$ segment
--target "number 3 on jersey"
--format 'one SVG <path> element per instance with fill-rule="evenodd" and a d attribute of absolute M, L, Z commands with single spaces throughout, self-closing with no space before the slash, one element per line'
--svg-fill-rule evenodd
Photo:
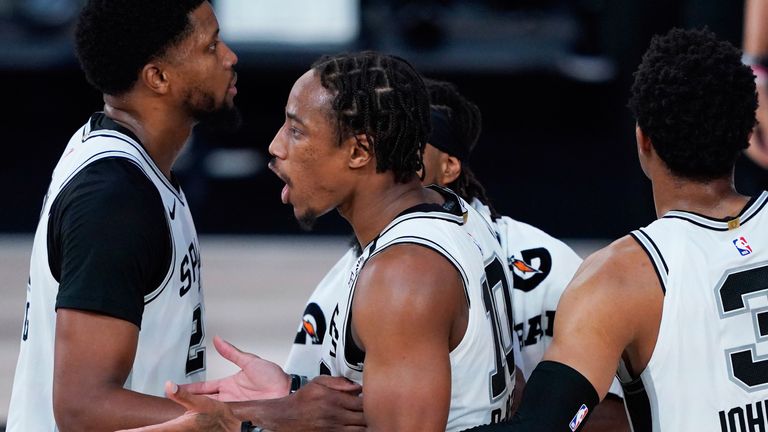
<path fill-rule="evenodd" d="M 493 401 L 503 396 L 511 389 L 507 389 L 507 378 L 513 376 L 515 369 L 513 343 L 514 343 L 513 332 L 514 323 L 509 288 L 504 266 L 498 257 L 494 257 L 492 261 L 485 266 L 485 277 L 483 281 L 483 298 L 487 316 L 490 318 L 495 341 L 495 369 L 491 375 L 491 394 Z"/>
<path fill-rule="evenodd" d="M 204 326 L 202 318 L 202 308 L 200 304 L 198 304 L 193 311 L 192 322 L 192 333 L 190 339 L 190 344 L 188 352 L 188 358 L 186 362 L 186 375 L 190 375 L 205 369 L 205 348 L 203 347 L 204 333 Z"/>
<path fill-rule="evenodd" d="M 719 305 L 721 319 L 727 319 L 748 313 L 752 314 L 756 342 L 765 342 L 768 338 L 768 307 L 762 306 L 754 307 L 750 300 L 754 298 L 768 296 L 768 262 L 762 262 L 755 266 L 727 271 L 716 289 L 716 293 Z M 768 356 L 761 356 L 757 354 L 757 348 L 756 344 L 726 349 L 726 357 L 732 381 L 748 392 L 761 390 L 768 386 Z M 758 301 L 754 304 L 765 304 L 765 301 Z"/>

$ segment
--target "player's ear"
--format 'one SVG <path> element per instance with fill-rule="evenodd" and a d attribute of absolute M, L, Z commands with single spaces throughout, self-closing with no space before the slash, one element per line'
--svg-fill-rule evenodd
<path fill-rule="evenodd" d="M 453 182 L 458 178 L 461 173 L 462 168 L 462 164 L 460 160 L 454 156 L 446 154 L 441 163 L 442 172 L 441 170 L 441 184 L 445 185 L 449 184 Z"/>
<path fill-rule="evenodd" d="M 640 126 L 636 124 L 636 131 L 635 129 L 636 137 L 636 141 L 638 149 L 638 153 L 642 155 L 649 155 L 653 148 L 653 146 L 650 137 L 648 137 L 640 127 Z"/>
<path fill-rule="evenodd" d="M 169 85 L 168 74 L 163 68 L 161 64 L 155 63 L 147 63 L 142 69 L 140 75 L 140 81 L 153 92 L 161 94 L 166 94 L 169 90 Z"/>
<path fill-rule="evenodd" d="M 349 138 L 350 142 L 349 163 L 350 168 L 361 168 L 369 164 L 373 160 L 374 154 L 371 141 L 369 139 L 365 134 L 357 134 Z"/>

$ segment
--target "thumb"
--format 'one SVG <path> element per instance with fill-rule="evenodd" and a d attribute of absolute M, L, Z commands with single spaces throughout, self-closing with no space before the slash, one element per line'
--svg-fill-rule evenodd
<path fill-rule="evenodd" d="M 225 340 L 218 336 L 215 336 L 213 341 L 216 349 L 219 354 L 226 359 L 238 366 L 242 369 L 245 363 L 253 357 L 258 357 L 253 354 L 244 352 Z"/>
<path fill-rule="evenodd" d="M 165 390 L 167 397 L 182 406 L 188 411 L 201 411 L 202 409 L 211 399 L 205 396 L 192 394 L 183 387 L 176 384 L 168 380 L 165 384 Z"/>

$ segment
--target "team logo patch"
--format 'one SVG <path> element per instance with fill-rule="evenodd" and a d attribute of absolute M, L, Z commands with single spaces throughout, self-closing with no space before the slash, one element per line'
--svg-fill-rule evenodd
<path fill-rule="evenodd" d="M 311 339 L 314 344 L 320 344 L 320 339 L 315 328 L 314 322 L 314 317 L 308 314 L 303 317 L 302 325 L 303 329 L 306 333 Z"/>
<path fill-rule="evenodd" d="M 569 424 L 570 429 L 575 432 L 581 424 L 586 417 L 588 413 L 588 407 L 583 403 Z"/>
<path fill-rule="evenodd" d="M 742 236 L 732 241 L 734 245 L 742 257 L 751 254 L 753 251 L 746 238 Z"/>
<path fill-rule="evenodd" d="M 529 273 L 542 273 L 541 271 L 533 267 L 524 261 L 510 256 L 509 261 L 509 265 L 513 267 L 516 270 L 524 274 Z"/>

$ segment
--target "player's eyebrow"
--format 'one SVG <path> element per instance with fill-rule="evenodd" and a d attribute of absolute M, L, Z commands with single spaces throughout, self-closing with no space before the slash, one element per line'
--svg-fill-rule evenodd
<path fill-rule="evenodd" d="M 296 114 L 292 112 L 286 111 L 286 117 L 302 125 L 302 126 L 306 126 L 305 122 Z"/>
<path fill-rule="evenodd" d="M 220 29 L 218 26 L 212 34 L 212 39 L 217 39 L 220 33 Z"/>

